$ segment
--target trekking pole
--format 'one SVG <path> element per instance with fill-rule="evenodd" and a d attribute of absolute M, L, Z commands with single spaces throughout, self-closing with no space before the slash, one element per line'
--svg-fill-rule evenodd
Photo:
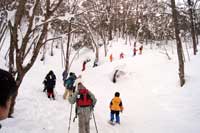
<path fill-rule="evenodd" d="M 69 121 L 68 129 L 68 133 L 70 132 L 70 126 L 71 122 L 72 110 L 73 104 L 71 104 L 70 114 Z"/>
<path fill-rule="evenodd" d="M 77 117 L 77 105 L 75 108 L 75 117 L 73 118 L 73 122 L 75 122 L 75 120 Z"/>
<path fill-rule="evenodd" d="M 97 125 L 96 122 L 94 112 L 92 110 L 92 113 L 94 121 L 96 132 L 98 133 Z"/>

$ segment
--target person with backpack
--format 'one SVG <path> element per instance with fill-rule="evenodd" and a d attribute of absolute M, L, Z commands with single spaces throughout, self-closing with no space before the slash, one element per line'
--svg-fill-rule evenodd
<path fill-rule="evenodd" d="M 76 112 L 78 116 L 79 124 L 79 133 L 90 133 L 90 117 L 97 100 L 96 99 L 93 93 L 87 89 L 86 88 L 81 81 L 77 81 L 77 89 L 73 95 L 69 96 L 69 102 L 72 104 L 76 103 Z M 80 80 L 79 78 L 78 80 Z"/>
<path fill-rule="evenodd" d="M 47 89 L 47 95 L 49 99 L 53 98 L 51 99 L 55 100 L 54 89 L 54 88 L 56 84 L 56 77 L 53 71 L 51 69 L 48 74 L 46 76 L 44 81 L 43 82 L 45 86 L 43 91 L 45 92 Z"/>
<path fill-rule="evenodd" d="M 119 113 L 123 111 L 123 107 L 121 98 L 120 97 L 120 93 L 119 92 L 115 92 L 115 95 L 113 99 L 111 100 L 110 105 L 110 111 L 111 109 L 110 116 L 110 122 L 113 126 L 114 125 L 116 121 L 117 124 L 120 124 L 120 118 Z M 116 120 L 114 123 L 114 116 Z"/>
<path fill-rule="evenodd" d="M 66 87 L 63 97 L 63 99 L 65 99 L 69 96 L 67 95 L 71 95 L 75 90 L 74 83 L 76 79 L 76 77 L 75 73 L 71 72 L 70 72 L 69 76 L 65 81 L 65 87 Z"/>

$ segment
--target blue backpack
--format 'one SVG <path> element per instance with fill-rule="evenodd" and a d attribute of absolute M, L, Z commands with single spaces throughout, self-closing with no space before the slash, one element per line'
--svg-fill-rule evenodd
<path fill-rule="evenodd" d="M 68 89 L 72 90 L 73 88 L 74 83 L 76 79 L 76 78 L 71 76 L 66 80 L 65 81 L 65 87 Z"/>

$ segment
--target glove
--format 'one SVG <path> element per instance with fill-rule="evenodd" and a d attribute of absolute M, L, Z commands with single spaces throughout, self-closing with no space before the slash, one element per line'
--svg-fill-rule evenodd
<path fill-rule="evenodd" d="M 92 112 L 94 109 L 94 105 L 91 105 L 91 108 L 90 108 Z"/>

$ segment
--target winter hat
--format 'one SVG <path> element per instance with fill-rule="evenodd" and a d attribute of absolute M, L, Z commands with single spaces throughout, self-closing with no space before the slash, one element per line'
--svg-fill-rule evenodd
<path fill-rule="evenodd" d="M 119 92 L 115 92 L 115 96 L 118 97 L 120 96 L 120 93 Z"/>

